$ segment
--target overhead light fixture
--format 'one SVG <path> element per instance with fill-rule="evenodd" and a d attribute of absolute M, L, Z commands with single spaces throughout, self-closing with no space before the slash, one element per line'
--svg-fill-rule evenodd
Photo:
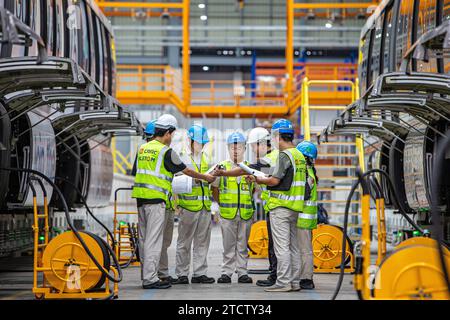
<path fill-rule="evenodd" d="M 252 53 L 253 52 L 249 50 L 248 52 L 247 50 L 247 55 L 251 55 Z"/>
<path fill-rule="evenodd" d="M 234 55 L 234 51 L 230 50 L 229 53 L 230 55 Z"/>
<path fill-rule="evenodd" d="M 208 66 L 204 66 L 202 67 L 203 71 L 209 71 L 209 67 Z"/>
<path fill-rule="evenodd" d="M 325 27 L 329 29 L 333 27 L 333 25 L 331 21 L 328 21 L 325 25 Z"/>
<path fill-rule="evenodd" d="M 199 3 L 201 4 L 198 4 L 198 7 L 201 9 L 203 9 L 207 6 L 203 3 Z"/>
<path fill-rule="evenodd" d="M 209 18 L 205 15 L 201 15 L 200 18 L 202 21 L 205 21 Z"/>
<path fill-rule="evenodd" d="M 223 53 L 224 55 L 228 55 L 228 51 L 226 50 L 224 50 Z"/>

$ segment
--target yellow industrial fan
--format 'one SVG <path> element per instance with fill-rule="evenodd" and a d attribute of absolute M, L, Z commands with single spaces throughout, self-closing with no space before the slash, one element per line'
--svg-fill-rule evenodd
<path fill-rule="evenodd" d="M 316 273 L 338 273 L 342 262 L 342 247 L 343 229 L 337 226 L 326 224 L 319 224 L 317 228 L 312 231 L 313 261 Z M 352 243 L 350 239 L 346 236 L 346 256 L 344 260 L 344 265 L 346 266 L 350 263 L 349 267 L 345 269 L 345 272 L 354 272 L 353 264 Z"/>
<path fill-rule="evenodd" d="M 112 250 L 104 240 L 96 235 L 85 231 L 77 231 L 73 226 L 69 218 L 67 205 L 59 188 L 48 178 L 33 169 L 27 171 L 40 176 L 50 183 L 58 194 L 64 206 L 68 223 L 72 230 L 63 233 L 50 240 L 49 229 L 48 203 L 46 191 L 42 181 L 36 178 L 29 178 L 38 182 L 42 190 L 44 201 L 43 212 L 40 213 L 37 203 L 37 194 L 33 183 L 29 183 L 33 196 L 34 221 L 33 225 L 34 243 L 33 293 L 37 299 L 104 299 L 118 297 L 118 283 L 122 278 L 119 264 Z M 114 289 L 110 289 L 109 281 L 114 281 Z M 111 266 L 110 256 L 113 257 L 115 267 Z M 114 277 L 109 274 L 113 271 Z"/>
<path fill-rule="evenodd" d="M 373 288 L 373 297 L 376 299 L 417 299 L 424 300 L 428 299 L 439 300 L 446 300 L 450 299 L 443 272 L 440 266 L 439 255 L 437 247 L 437 242 L 428 238 L 412 238 L 413 240 L 399 246 L 396 249 L 393 253 L 385 258 L 380 265 L 374 279 Z M 450 252 L 447 248 L 443 248 L 448 272 L 450 273 Z"/>
<path fill-rule="evenodd" d="M 377 260 L 376 264 L 372 266 L 370 250 L 370 196 L 368 184 L 364 178 L 370 174 L 377 173 L 384 175 L 387 181 L 391 183 L 390 178 L 383 170 L 373 169 L 363 175 L 359 174 L 358 184 L 361 184 L 363 192 L 362 199 L 362 231 L 361 242 L 357 243 L 354 250 L 357 264 L 354 282 L 355 288 L 360 298 L 370 300 L 391 300 L 395 299 L 408 300 L 450 300 L 449 289 L 444 271 L 450 274 L 450 251 L 444 246 L 439 247 L 437 240 L 425 237 L 416 237 L 408 239 L 399 244 L 392 253 Z M 411 219 L 404 212 L 400 212 L 415 229 L 421 232 L 425 232 Z M 398 198 L 394 189 L 393 196 Z M 333 298 L 337 296 L 338 289 Z M 349 198 L 353 195 L 351 191 Z"/>
<path fill-rule="evenodd" d="M 92 289 L 97 289 L 102 287 L 105 283 L 105 277 L 100 270 L 96 266 L 72 231 L 68 231 L 51 240 L 45 248 L 43 252 L 41 270 L 42 270 L 46 281 L 53 289 L 52 291 L 62 294 L 68 294 L 85 293 Z M 103 267 L 105 271 L 109 272 L 111 267 L 109 255 L 103 239 L 91 233 L 82 231 L 80 235 L 96 259 Z"/>
<path fill-rule="evenodd" d="M 254 258 L 268 258 L 268 233 L 267 222 L 264 220 L 260 220 L 252 225 L 249 237 L 248 243 L 249 253 L 249 257 Z"/>

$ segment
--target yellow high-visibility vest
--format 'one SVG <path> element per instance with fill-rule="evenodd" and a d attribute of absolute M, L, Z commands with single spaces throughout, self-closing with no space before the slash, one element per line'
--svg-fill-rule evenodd
<path fill-rule="evenodd" d="M 291 148 L 283 151 L 290 159 L 294 169 L 294 174 L 292 184 L 288 191 L 269 191 L 269 198 L 267 208 L 271 211 L 278 207 L 284 207 L 297 212 L 303 212 L 306 180 L 306 161 L 302 153 L 295 148 Z"/>
<path fill-rule="evenodd" d="M 132 198 L 149 199 L 162 199 L 166 201 L 166 204 L 169 200 L 169 195 L 172 191 L 172 184 L 173 174 L 164 168 L 164 155 L 170 149 L 168 147 L 157 140 L 153 140 L 139 147 L 135 181 L 132 192 Z"/>

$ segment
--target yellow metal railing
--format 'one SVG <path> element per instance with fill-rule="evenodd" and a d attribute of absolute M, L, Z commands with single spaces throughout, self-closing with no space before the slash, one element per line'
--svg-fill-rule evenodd
<path fill-rule="evenodd" d="M 309 120 L 310 110 L 342 110 L 346 108 L 346 106 L 336 105 L 329 106 L 317 105 L 311 105 L 310 98 L 311 86 L 323 88 L 319 92 L 327 93 L 330 87 L 339 86 L 350 88 L 351 102 L 356 100 L 357 92 L 357 87 L 355 82 L 348 80 L 309 80 L 308 78 L 304 78 L 302 82 L 301 95 L 300 93 L 301 105 L 301 126 L 303 130 L 304 138 L 309 141 L 311 139 L 310 118 Z"/>
<path fill-rule="evenodd" d="M 354 142 L 340 140 L 327 142 L 324 147 L 336 149 L 330 152 L 321 152 L 319 158 L 316 162 L 316 169 L 319 170 L 319 176 L 323 186 L 319 191 L 330 195 L 325 196 L 321 203 L 331 205 L 329 212 L 329 216 L 342 216 L 340 206 L 344 206 L 347 201 L 345 197 L 340 199 L 342 192 L 349 191 L 350 183 L 357 179 L 349 170 L 356 170 L 359 166 L 363 171 L 365 168 L 363 143 L 361 137 L 356 137 Z M 311 80 L 306 77 L 302 80 L 301 92 L 299 93 L 301 109 L 301 126 L 305 140 L 311 141 L 312 132 L 310 122 L 310 114 L 311 110 L 341 110 L 346 109 L 347 105 L 359 98 L 359 83 L 357 78 L 353 81 L 349 80 Z M 345 105 L 314 105 L 311 100 L 310 95 L 315 90 L 318 92 L 334 91 L 336 89 L 344 91 L 349 95 L 350 99 Z M 360 218 L 361 198 L 351 200 L 350 204 L 359 206 L 357 212 L 350 214 L 356 219 Z M 358 228 L 362 226 L 355 220 L 351 227 Z M 334 170 L 342 171 L 335 175 Z M 350 150 L 353 146 L 356 150 L 354 151 Z"/>
<path fill-rule="evenodd" d="M 123 104 L 173 104 L 184 114 L 193 116 L 205 114 L 212 116 L 220 115 L 233 117 L 237 114 L 244 116 L 281 116 L 293 114 L 302 102 L 305 78 L 312 84 L 316 81 L 314 88 L 308 93 L 308 97 L 318 109 L 328 110 L 336 108 L 326 104 L 349 104 L 354 98 L 348 90 L 348 83 L 353 82 L 356 68 L 355 64 L 337 63 L 330 63 L 323 65 L 314 63 L 301 65 L 302 70 L 296 70 L 293 85 L 289 94 L 287 85 L 289 81 L 282 75 L 283 65 L 278 63 L 265 63 L 258 67 L 257 80 L 191 80 L 188 85 L 190 94 L 190 101 L 184 101 L 184 87 L 181 71 L 165 65 L 119 65 L 117 76 L 117 97 Z M 343 82 L 329 82 L 330 80 Z"/>

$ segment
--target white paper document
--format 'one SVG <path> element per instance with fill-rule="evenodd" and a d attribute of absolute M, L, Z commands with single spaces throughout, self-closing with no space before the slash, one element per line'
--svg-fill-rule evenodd
<path fill-rule="evenodd" d="M 257 177 L 267 177 L 265 176 L 267 175 L 262 172 L 255 169 L 253 169 L 246 165 L 246 164 L 242 162 L 238 164 L 240 168 L 247 172 L 248 174 L 253 175 Z"/>
<path fill-rule="evenodd" d="M 193 178 L 183 174 L 184 175 L 179 175 L 174 177 L 172 181 L 172 189 L 174 194 L 176 194 L 191 193 L 192 191 Z"/>

